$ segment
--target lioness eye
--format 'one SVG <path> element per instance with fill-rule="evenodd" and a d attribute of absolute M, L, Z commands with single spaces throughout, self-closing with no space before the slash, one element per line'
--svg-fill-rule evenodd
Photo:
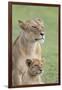
<path fill-rule="evenodd" d="M 34 28 L 38 28 L 36 26 L 32 26 Z"/>

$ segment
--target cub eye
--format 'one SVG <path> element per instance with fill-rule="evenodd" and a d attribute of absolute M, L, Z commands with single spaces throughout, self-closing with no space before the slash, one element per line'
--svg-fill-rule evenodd
<path fill-rule="evenodd" d="M 34 66 L 39 66 L 37 65 L 36 65 Z"/>

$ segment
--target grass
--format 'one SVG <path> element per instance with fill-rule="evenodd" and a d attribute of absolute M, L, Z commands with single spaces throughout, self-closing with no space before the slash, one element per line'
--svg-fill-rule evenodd
<path fill-rule="evenodd" d="M 20 19 L 25 21 L 25 20 L 34 18 L 39 17 L 40 19 L 42 18 L 44 20 L 45 24 L 45 31 L 46 37 L 44 45 L 42 46 L 43 50 L 43 55 L 45 59 L 44 69 L 44 73 L 42 77 L 43 81 L 47 83 L 58 83 L 58 44 L 57 46 L 58 42 L 58 8 L 56 7 L 51 7 L 45 6 L 47 7 L 39 6 L 32 6 L 18 5 L 13 5 L 12 8 L 12 24 L 13 34 L 12 32 L 13 36 L 12 34 L 13 38 L 12 36 L 13 41 L 14 43 L 14 41 L 21 31 L 18 25 L 18 20 Z"/>

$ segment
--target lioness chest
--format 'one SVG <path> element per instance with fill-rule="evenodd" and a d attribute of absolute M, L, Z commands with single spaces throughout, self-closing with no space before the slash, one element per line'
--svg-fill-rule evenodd
<path fill-rule="evenodd" d="M 36 42 L 35 44 L 29 47 L 30 46 L 26 47 L 23 47 L 21 42 L 20 44 L 18 40 L 17 42 L 13 47 L 13 58 L 12 56 L 13 62 L 13 67 L 14 67 L 19 69 L 23 69 L 21 70 L 26 69 L 25 62 L 26 59 L 29 58 L 31 59 L 37 57 L 35 58 L 41 59 L 41 48 L 40 44 Z M 23 66 L 24 64 L 24 67 Z M 22 68 L 22 67 L 23 67 L 23 68 Z"/>

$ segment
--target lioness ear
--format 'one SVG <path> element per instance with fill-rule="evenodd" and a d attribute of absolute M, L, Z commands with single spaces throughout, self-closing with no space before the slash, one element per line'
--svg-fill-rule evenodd
<path fill-rule="evenodd" d="M 41 21 L 41 19 L 39 18 L 36 19 L 39 21 Z"/>
<path fill-rule="evenodd" d="M 26 26 L 25 22 L 24 22 L 20 20 L 18 20 L 18 23 L 20 27 L 24 30 L 26 30 Z"/>
<path fill-rule="evenodd" d="M 26 59 L 26 62 L 27 66 L 30 66 L 32 62 L 32 60 L 30 59 Z"/>

